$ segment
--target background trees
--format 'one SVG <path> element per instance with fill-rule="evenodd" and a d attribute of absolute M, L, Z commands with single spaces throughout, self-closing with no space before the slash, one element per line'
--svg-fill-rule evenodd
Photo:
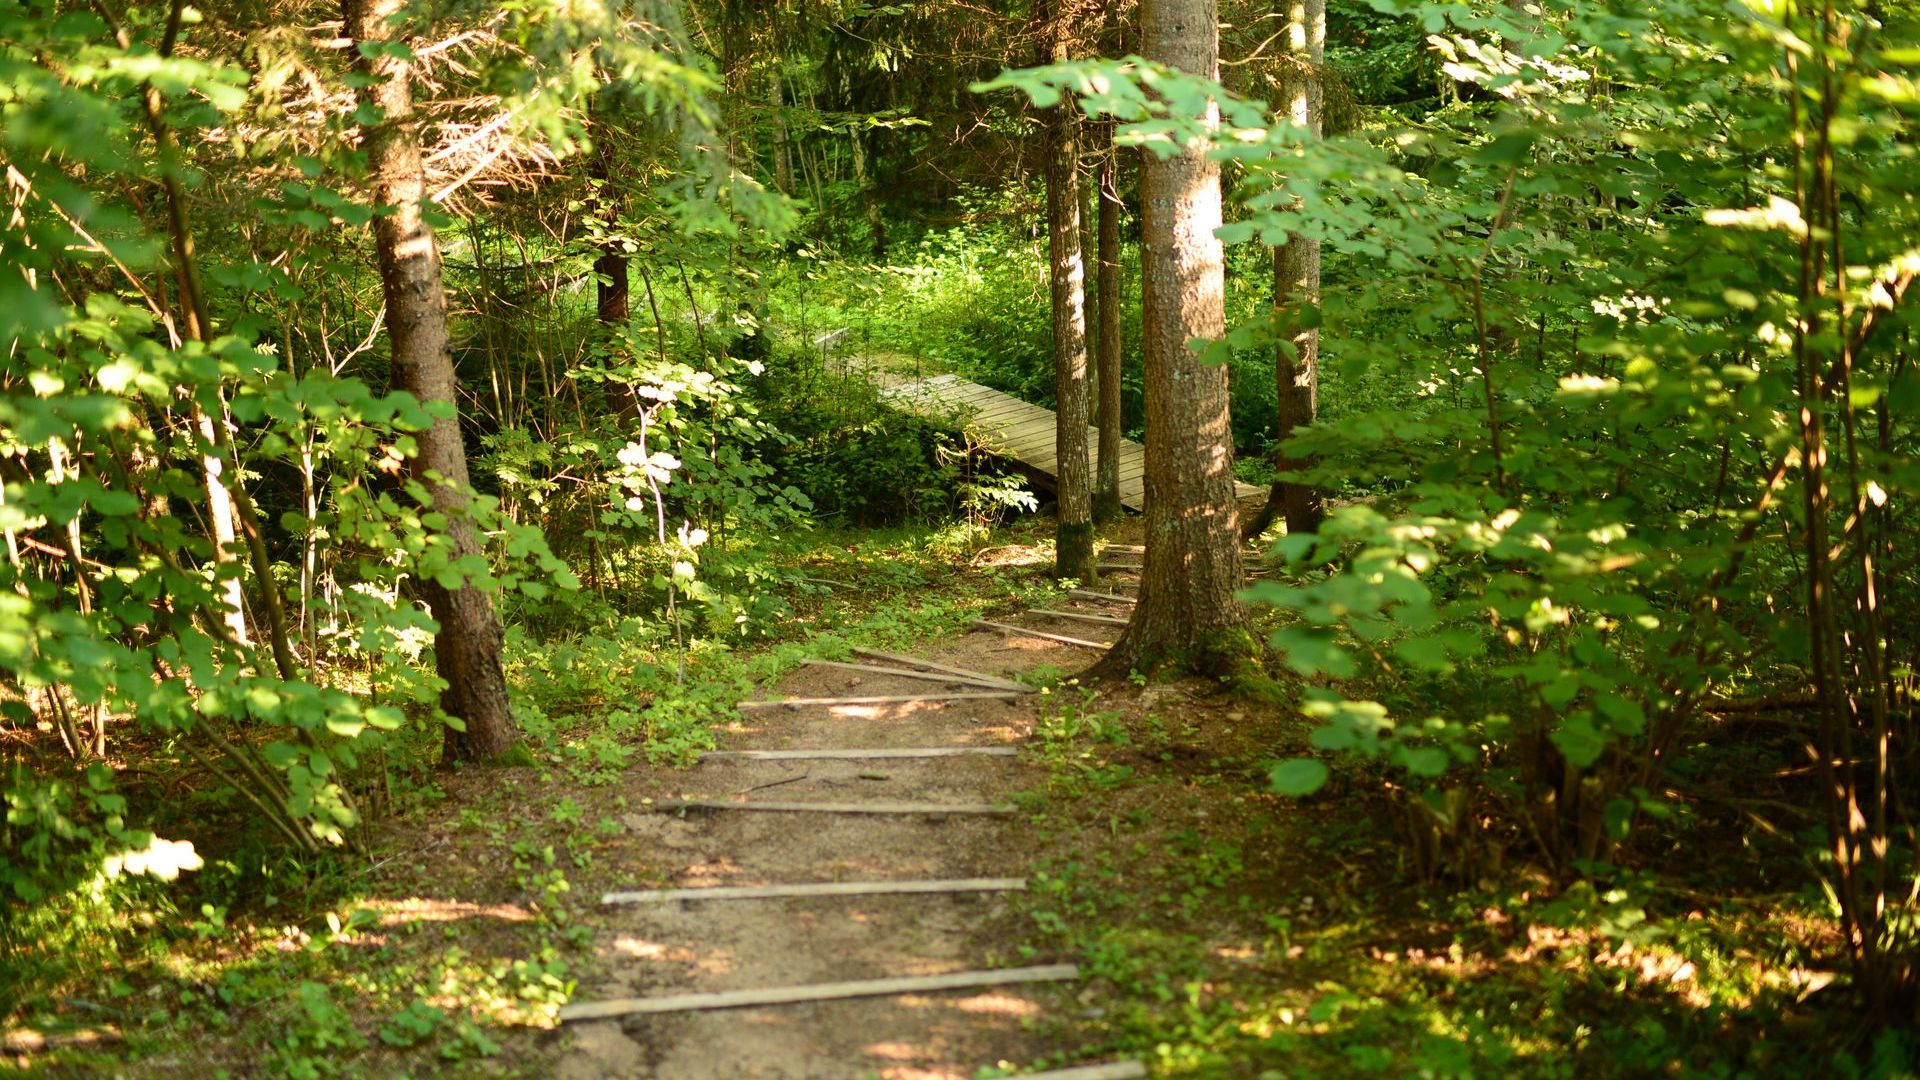
<path fill-rule="evenodd" d="M 1096 170 L 1101 500 L 1110 437 L 1143 434 L 1152 454 L 1143 599 L 1113 671 L 1167 656 L 1215 670 L 1256 650 L 1239 628 L 1257 625 L 1309 737 L 1275 734 L 1267 770 L 1279 791 L 1377 799 L 1410 876 L 1452 887 L 1527 862 L 1556 885 L 1628 896 L 1678 861 L 1741 860 L 1742 843 L 1696 830 L 1701 805 L 1784 813 L 1779 840 L 1832 908 L 1806 907 L 1876 1018 L 1907 1016 L 1914 993 L 1913 658 L 1915 430 L 1912 14 L 1883 5 L 1687 7 L 1335 4 L 1290 9 L 1163 2 L 1138 12 L 1142 62 L 1049 52 L 1034 72 L 1028 5 L 644 4 L 615 16 L 560 3 L 408 11 L 296 4 L 91 8 L 43 2 L 0 8 L 0 334 L 8 347 L 0 381 L 0 697 L 10 944 L 36 941 L 110 864 L 168 877 L 220 858 L 254 888 L 275 858 L 351 848 L 394 801 L 395 778 L 507 747 L 509 702 L 550 759 L 572 750 L 553 713 L 632 713 L 595 752 L 686 754 L 726 703 L 700 665 L 793 628 L 823 590 L 806 527 L 923 526 L 926 549 L 959 554 L 1037 496 L 950 431 L 885 409 L 845 357 L 897 353 L 902 371 L 951 370 L 1057 409 L 1068 461 L 1087 392 L 1072 265 L 1086 259 L 1077 175 Z M 1245 593 L 1230 484 L 1276 480 L 1298 499 L 1261 582 Z M 1061 470 L 1057 570 L 1083 575 L 1086 473 Z M 549 680 L 548 648 L 592 657 Z M 1208 42 L 1225 24 L 1223 86 Z"/>

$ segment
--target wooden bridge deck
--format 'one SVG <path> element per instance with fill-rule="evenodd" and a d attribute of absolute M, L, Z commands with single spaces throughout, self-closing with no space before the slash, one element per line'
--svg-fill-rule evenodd
<path fill-rule="evenodd" d="M 967 432 L 994 453 L 1017 460 L 1050 477 L 1057 475 L 1058 462 L 1055 450 L 1056 413 L 950 374 L 924 378 L 893 381 L 882 378 L 882 397 L 907 412 L 934 418 L 960 416 Z M 1123 504 L 1136 511 L 1144 508 L 1144 448 L 1140 443 L 1123 439 L 1120 452 L 1120 494 Z M 1235 490 L 1239 499 L 1264 497 L 1264 489 L 1238 482 Z M 1089 452 L 1097 446 L 1097 432 L 1089 427 Z"/>

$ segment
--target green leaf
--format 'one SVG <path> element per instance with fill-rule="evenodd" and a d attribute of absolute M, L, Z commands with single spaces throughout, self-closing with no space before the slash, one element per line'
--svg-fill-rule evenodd
<path fill-rule="evenodd" d="M 1568 717 L 1550 736 L 1551 740 L 1571 764 L 1583 768 L 1590 767 L 1600 759 L 1607 747 L 1608 741 L 1594 726 L 1588 713 L 1580 712 Z"/>
<path fill-rule="evenodd" d="M 1319 761 L 1307 758 L 1296 758 L 1280 763 L 1270 771 L 1270 789 L 1276 793 L 1297 797 L 1308 795 L 1320 789 L 1328 779 L 1329 771 L 1326 765 Z"/>

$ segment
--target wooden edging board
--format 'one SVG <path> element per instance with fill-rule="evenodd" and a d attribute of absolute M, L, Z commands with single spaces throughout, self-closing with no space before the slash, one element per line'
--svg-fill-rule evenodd
<path fill-rule="evenodd" d="M 1137 604 L 1137 600 L 1132 597 L 1111 593 L 1079 589 L 1070 589 L 1069 595 L 1079 598 L 1128 605 Z"/>
<path fill-rule="evenodd" d="M 1033 692 L 1033 688 L 1009 679 L 931 661 L 857 647 L 850 650 L 854 655 L 905 666 L 968 677 L 989 684 L 1025 693 Z"/>
<path fill-rule="evenodd" d="M 1028 691 L 997 690 L 965 692 L 841 697 L 809 697 L 762 701 L 744 701 L 736 704 L 742 710 L 787 707 L 863 705 L 956 700 L 989 699 L 1005 700 L 1019 697 Z"/>
<path fill-rule="evenodd" d="M 760 750 L 738 751 L 709 751 L 698 756 L 700 761 L 721 760 L 862 760 L 932 758 L 970 756 L 1017 756 L 1019 752 L 1015 747 L 995 746 L 961 746 L 956 747 L 833 749 Z"/>
<path fill-rule="evenodd" d="M 801 662 L 806 665 L 833 668 L 871 674 L 947 684 L 999 690 L 1012 688 L 1001 685 L 998 681 L 990 681 L 970 676 L 828 660 L 809 657 Z"/>
<path fill-rule="evenodd" d="M 746 801 L 739 802 L 706 799 L 686 799 L 682 800 L 665 800 L 654 804 L 654 809 L 662 811 L 689 809 L 777 812 L 859 814 L 993 815 L 1014 813 L 1014 807 L 994 804 L 940 804 L 893 801 L 877 801 L 853 803 L 823 802 Z"/>
<path fill-rule="evenodd" d="M 1102 1064 L 1072 1067 L 1038 1073 L 1023 1074 L 1013 1080 L 1140 1080 L 1150 1075 L 1145 1066 L 1136 1060 Z"/>
<path fill-rule="evenodd" d="M 773 899 L 798 897 L 843 896 L 1020 891 L 1028 888 L 1025 878 L 972 878 L 965 879 L 806 883 L 763 886 L 727 886 L 702 888 L 616 891 L 603 894 L 602 905 L 661 903 L 687 901 Z"/>
<path fill-rule="evenodd" d="M 1107 625 L 1127 626 L 1130 620 L 1114 617 L 1088 613 L 1049 609 L 1035 609 L 1029 614 Z"/>
<path fill-rule="evenodd" d="M 1032 637 L 1104 651 L 1112 648 L 1109 644 L 985 620 L 975 620 L 974 625 L 988 628 L 1007 634 Z"/>
<path fill-rule="evenodd" d="M 612 1018 L 633 1015 L 764 1006 L 1051 981 L 1074 981 L 1080 977 L 1076 965 L 1062 964 L 924 976 L 886 978 L 814 985 L 672 995 L 652 998 L 626 998 L 566 1005 L 558 1011 L 561 1022 Z"/>

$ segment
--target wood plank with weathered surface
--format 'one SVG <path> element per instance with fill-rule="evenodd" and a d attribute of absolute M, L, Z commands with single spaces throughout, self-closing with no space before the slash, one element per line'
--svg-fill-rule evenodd
<path fill-rule="evenodd" d="M 1016 748 L 1004 746 L 954 746 L 956 747 L 815 749 L 773 750 L 710 751 L 699 754 L 699 761 L 871 760 L 888 759 L 913 759 L 970 756 L 1017 756 L 1019 752 Z"/>
<path fill-rule="evenodd" d="M 689 809 L 789 813 L 871 814 L 879 815 L 910 814 L 939 816 L 952 815 L 1001 815 L 1014 813 L 1014 807 L 994 804 L 942 804 L 883 801 L 852 803 L 829 802 L 733 801 L 710 799 L 681 799 L 656 802 L 653 807 L 657 811 L 685 810 Z"/>
<path fill-rule="evenodd" d="M 996 452 L 1015 459 L 1049 477 L 1056 474 L 1055 440 L 1057 420 L 1053 412 L 998 391 L 949 375 L 903 380 L 862 364 L 857 358 L 848 361 L 882 386 L 881 396 L 904 411 L 935 419 L 959 415 L 967 432 Z M 1144 508 L 1144 448 L 1138 443 L 1123 439 L 1119 467 L 1121 502 L 1135 511 Z M 1237 498 L 1246 499 L 1264 496 L 1264 489 L 1244 483 L 1236 485 Z M 1089 445 L 1097 445 L 1097 431 L 1089 428 Z"/>
<path fill-rule="evenodd" d="M 889 676 L 954 685 L 959 685 L 998 690 L 1012 690 L 1001 680 L 992 680 L 949 673 L 935 672 L 809 658 L 802 661 L 805 665 L 827 667 L 883 676 Z"/>
<path fill-rule="evenodd" d="M 561 1022 L 612 1018 L 632 1015 L 764 1006 L 1040 982 L 1078 980 L 1079 973 L 1076 965 L 1062 964 L 955 973 L 944 975 L 886 978 L 816 985 L 683 994 L 651 998 L 628 998 L 570 1004 L 558 1010 Z"/>
<path fill-rule="evenodd" d="M 1143 1080 L 1150 1075 L 1145 1066 L 1136 1060 L 1104 1064 L 1072 1067 L 1056 1070 L 1021 1075 L 1020 1080 Z"/>
<path fill-rule="evenodd" d="M 816 697 L 763 701 L 739 701 L 736 707 L 742 710 L 785 707 L 872 705 L 933 701 L 992 699 L 1003 700 L 1017 698 L 1030 691 L 996 690 L 984 690 L 976 692 L 934 693 L 903 695 L 884 695 L 849 697 Z"/>
<path fill-rule="evenodd" d="M 1003 634 L 1031 637 L 1098 650 L 1107 650 L 1113 647 L 1109 644 L 1034 629 L 986 620 L 975 620 L 974 625 L 994 630 Z"/>
<path fill-rule="evenodd" d="M 964 676 L 980 681 L 999 685 L 1007 689 L 1030 693 L 1033 688 L 1006 678 L 942 663 L 860 647 L 855 647 L 850 650 L 854 655 L 899 665 Z"/>
<path fill-rule="evenodd" d="M 601 903 L 607 905 L 738 900 L 921 894 L 945 894 L 975 892 L 1018 891 L 1028 888 L 1025 878 L 973 878 L 966 879 L 802 883 L 762 886 L 727 886 L 696 888 L 617 891 L 604 894 Z"/>

